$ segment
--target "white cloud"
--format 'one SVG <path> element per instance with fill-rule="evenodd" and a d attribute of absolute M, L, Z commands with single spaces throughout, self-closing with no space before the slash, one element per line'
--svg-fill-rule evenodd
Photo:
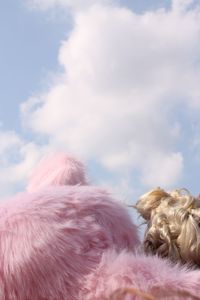
<path fill-rule="evenodd" d="M 19 137 L 17 136 L 15 132 L 11 131 L 8 131 L 8 132 L 0 130 L 0 153 L 1 157 L 0 159 L 1 161 L 4 160 L 3 154 L 10 150 L 10 148 L 17 146 L 18 148 L 21 144 L 21 141 Z"/>
<path fill-rule="evenodd" d="M 112 0 L 25 0 L 28 4 L 30 7 L 45 10 L 50 8 L 59 7 L 59 6 L 69 9 L 67 8 L 75 10 L 84 9 L 89 7 L 98 3 L 103 5 L 112 2 Z"/>
<path fill-rule="evenodd" d="M 168 154 L 162 153 L 157 153 L 155 156 L 151 154 L 151 160 L 147 160 L 146 164 L 144 164 L 143 169 L 143 175 L 142 180 L 144 184 L 144 185 L 151 186 L 155 186 L 155 183 L 157 183 L 157 186 L 160 186 L 166 189 L 169 183 L 169 177 L 171 183 L 175 183 L 180 174 L 183 169 L 183 158 L 181 154 L 182 153 L 172 153 Z"/>
<path fill-rule="evenodd" d="M 0 181 L 1 187 L 0 196 L 16 192 L 16 187 L 21 187 L 38 159 L 47 151 L 57 149 L 64 149 L 85 159 L 98 161 L 105 169 L 115 173 L 115 178 L 106 181 L 108 185 L 113 186 L 114 193 L 123 197 L 125 201 L 133 194 L 137 194 L 142 185 L 147 186 L 163 186 L 167 188 L 175 184 L 179 181 L 184 170 L 184 152 L 180 145 L 183 135 L 182 119 L 176 112 L 183 108 L 187 111 L 184 122 L 191 126 L 191 114 L 200 109 L 200 91 L 199 87 L 200 77 L 200 10 L 191 6 L 193 1 L 172 0 L 172 10 L 160 10 L 137 14 L 130 10 L 115 5 L 109 6 L 112 1 L 29 0 L 32 5 L 41 9 L 46 9 L 61 6 L 77 11 L 74 15 L 74 27 L 67 40 L 63 41 L 58 56 L 58 60 L 63 69 L 63 73 L 58 75 L 48 91 L 42 94 L 29 99 L 21 105 L 22 121 L 25 129 L 31 129 L 38 139 L 44 139 L 48 142 L 43 146 L 39 146 L 34 142 L 29 143 L 15 133 L 0 131 Z M 189 144 L 193 138 L 184 133 L 185 145 Z M 199 135 L 195 132 L 195 149 L 199 148 Z"/>
<path fill-rule="evenodd" d="M 195 1 L 191 0 L 172 0 L 172 7 L 173 11 L 174 11 L 179 13 L 184 11 Z"/>
<path fill-rule="evenodd" d="M 0 198 L 11 195 L 16 192 L 20 190 L 25 185 L 27 178 L 35 164 L 44 152 L 42 147 L 40 147 L 33 143 L 27 143 L 20 138 L 15 132 L 9 131 L 2 131 L 1 129 L 0 134 L 0 187 L 1 185 L 0 194 Z"/>
<path fill-rule="evenodd" d="M 36 133 L 47 136 L 51 147 L 64 148 L 86 159 L 95 159 L 99 161 L 106 167 L 122 174 L 126 172 L 140 172 L 141 182 L 146 185 L 163 185 L 167 187 L 176 183 L 183 171 L 183 156 L 178 146 L 182 128 L 172 113 L 180 107 L 187 106 L 190 110 L 200 107 L 199 89 L 200 69 L 198 64 L 200 44 L 200 12 L 197 10 L 183 11 L 183 2 L 174 1 L 172 11 L 161 10 L 138 15 L 127 9 L 118 7 L 94 6 L 88 10 L 76 14 L 74 28 L 67 40 L 63 42 L 59 52 L 59 62 L 64 67 L 64 72 L 57 83 L 52 85 L 49 91 L 39 97 L 30 99 L 22 105 L 22 110 L 24 123 Z M 185 1 L 185 8 L 190 1 Z"/>

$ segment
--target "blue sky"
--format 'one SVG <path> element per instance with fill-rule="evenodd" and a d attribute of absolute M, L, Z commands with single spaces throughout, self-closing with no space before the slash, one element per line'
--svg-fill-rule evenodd
<path fill-rule="evenodd" d="M 0 95 L 1 106 L 0 115 L 0 151 L 1 155 L 0 166 L 1 198 L 24 188 L 27 177 L 38 160 L 49 151 L 65 150 L 79 157 L 85 161 L 95 182 L 109 188 L 118 196 L 129 202 L 148 189 L 159 186 L 169 189 L 176 187 L 187 187 L 195 194 L 200 193 L 198 176 L 200 164 L 200 137 L 199 132 L 200 92 L 199 87 L 200 11 L 194 1 L 179 0 L 167 1 L 127 1 L 87 0 L 83 8 L 81 1 L 59 0 L 8 0 L 1 3 L 0 18 L 0 34 L 1 38 L 0 57 L 0 80 L 1 84 Z"/>
<path fill-rule="evenodd" d="M 1 68 L 0 77 L 1 86 L 0 93 L 1 104 L 0 119 L 6 129 L 21 131 L 21 126 L 19 118 L 19 104 L 24 101 L 32 94 L 44 88 L 48 74 L 57 70 L 59 66 L 57 62 L 57 55 L 60 43 L 67 35 L 72 25 L 72 21 L 69 14 L 58 18 L 50 12 L 45 12 L 29 10 L 23 0 L 9 0 L 1 2 L 0 19 L 1 53 L 0 58 L 0 64 Z M 169 5 L 169 1 L 147 1 L 145 0 L 135 1 L 129 0 L 125 1 L 121 0 L 121 4 L 132 8 L 139 12 L 151 8 L 157 8 L 162 6 L 164 2 L 166 7 Z"/>
<path fill-rule="evenodd" d="M 14 1 L 8 0 L 1 3 L 0 18 L 1 52 L 0 60 L 1 70 L 0 76 L 1 86 L 0 94 L 1 104 L 0 119 L 6 129 L 16 129 L 20 132 L 21 128 L 19 117 L 19 104 L 27 99 L 32 94 L 42 89 L 45 82 L 45 77 L 52 71 L 57 70 L 58 66 L 57 61 L 57 56 L 60 40 L 66 36 L 68 24 L 68 19 L 62 21 L 50 19 L 47 15 L 38 11 L 37 12 L 28 10 L 23 1 L 19 0 Z"/>
<path fill-rule="evenodd" d="M 1 3 L 0 17 L 1 53 L 0 60 L 1 69 L 0 78 L 1 85 L 0 96 L 1 102 L 0 119 L 6 129 L 21 131 L 21 126 L 19 118 L 19 104 L 27 99 L 29 96 L 45 87 L 46 78 L 49 73 L 56 71 L 59 67 L 57 61 L 57 55 L 60 43 L 67 35 L 72 25 L 72 21 L 70 15 L 63 15 L 61 19 L 51 14 L 53 13 L 29 10 L 23 0 L 8 0 Z M 132 8 L 139 12 L 151 8 L 157 8 L 162 6 L 164 2 L 166 7 L 169 5 L 169 1 L 147 1 L 145 0 L 135 1 L 129 0 L 125 1 L 121 0 L 121 4 Z"/>

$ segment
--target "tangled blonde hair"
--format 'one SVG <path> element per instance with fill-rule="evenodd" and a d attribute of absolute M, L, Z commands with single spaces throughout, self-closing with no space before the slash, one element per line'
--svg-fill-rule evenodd
<path fill-rule="evenodd" d="M 200 199 L 194 197 L 185 189 L 175 190 L 171 192 L 167 192 L 159 188 L 157 188 L 145 194 L 140 198 L 134 207 L 136 208 L 147 224 L 147 228 L 145 234 L 143 246 L 146 253 L 156 254 L 162 257 L 169 257 L 171 260 L 200 266 Z"/>

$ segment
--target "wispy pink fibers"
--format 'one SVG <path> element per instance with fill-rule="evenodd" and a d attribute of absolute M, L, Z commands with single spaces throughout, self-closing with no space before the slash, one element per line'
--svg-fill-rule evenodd
<path fill-rule="evenodd" d="M 32 174 L 27 189 L 30 192 L 34 192 L 47 186 L 66 185 L 77 185 L 75 184 L 86 185 L 87 183 L 85 174 L 84 165 L 79 161 L 74 158 L 63 153 L 57 153 L 46 158 L 42 160 Z"/>
<path fill-rule="evenodd" d="M 106 251 L 103 255 L 100 263 L 96 269 L 87 276 L 81 299 L 88 300 L 148 300 L 152 299 L 157 300 L 195 300 L 199 299 L 200 291 L 200 270 L 190 270 L 186 267 L 182 267 L 173 264 L 169 261 L 157 256 L 147 256 L 140 254 L 127 253 L 125 250 L 118 254 L 116 251 Z M 109 297 L 116 291 L 124 288 L 132 288 L 142 292 L 152 297 L 151 298 L 135 297 L 134 294 L 121 297 Z"/>
<path fill-rule="evenodd" d="M 182 267 L 174 266 L 169 262 L 156 256 L 152 257 L 134 253 L 139 243 L 136 226 L 131 221 L 124 207 L 114 201 L 107 192 L 97 187 L 86 185 L 85 174 L 81 163 L 64 155 L 57 155 L 41 163 L 35 172 L 29 187 L 30 192 L 21 194 L 0 205 L 0 300 L 111 300 L 110 296 L 118 289 L 131 288 L 155 295 L 155 299 L 196 299 L 191 296 L 200 295 L 200 272 L 188 270 Z M 136 299 L 135 295 L 131 296 L 131 300 Z"/>
<path fill-rule="evenodd" d="M 34 182 L 31 189 L 32 193 L 26 193 L 20 194 L 1 205 L 0 210 L 0 300 L 67 300 L 84 299 L 78 293 L 84 288 L 84 278 L 98 265 L 105 250 L 114 248 L 117 252 L 126 249 L 132 252 L 138 244 L 137 230 L 124 208 L 118 204 L 103 190 L 97 187 L 76 184 L 81 183 L 86 183 L 81 163 L 70 158 L 66 161 L 66 156 L 56 156 L 37 168 L 34 177 Z M 68 183 L 76 185 L 59 185 Z"/>

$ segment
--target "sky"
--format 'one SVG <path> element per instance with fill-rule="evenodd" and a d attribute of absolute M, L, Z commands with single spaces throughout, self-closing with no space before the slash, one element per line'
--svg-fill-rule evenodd
<path fill-rule="evenodd" d="M 0 95 L 0 199 L 5 198 L 25 189 L 28 178 L 37 161 L 50 152 L 64 151 L 85 161 L 92 183 L 107 187 L 117 198 L 126 203 L 132 203 L 142 194 L 148 190 L 158 186 L 168 190 L 183 187 L 188 188 L 194 195 L 199 194 L 200 144 L 200 8 L 197 1 L 187 0 L 157 1 L 129 0 L 8 0 L 2 2 L 0 12 L 0 80 L 1 84 Z"/>

